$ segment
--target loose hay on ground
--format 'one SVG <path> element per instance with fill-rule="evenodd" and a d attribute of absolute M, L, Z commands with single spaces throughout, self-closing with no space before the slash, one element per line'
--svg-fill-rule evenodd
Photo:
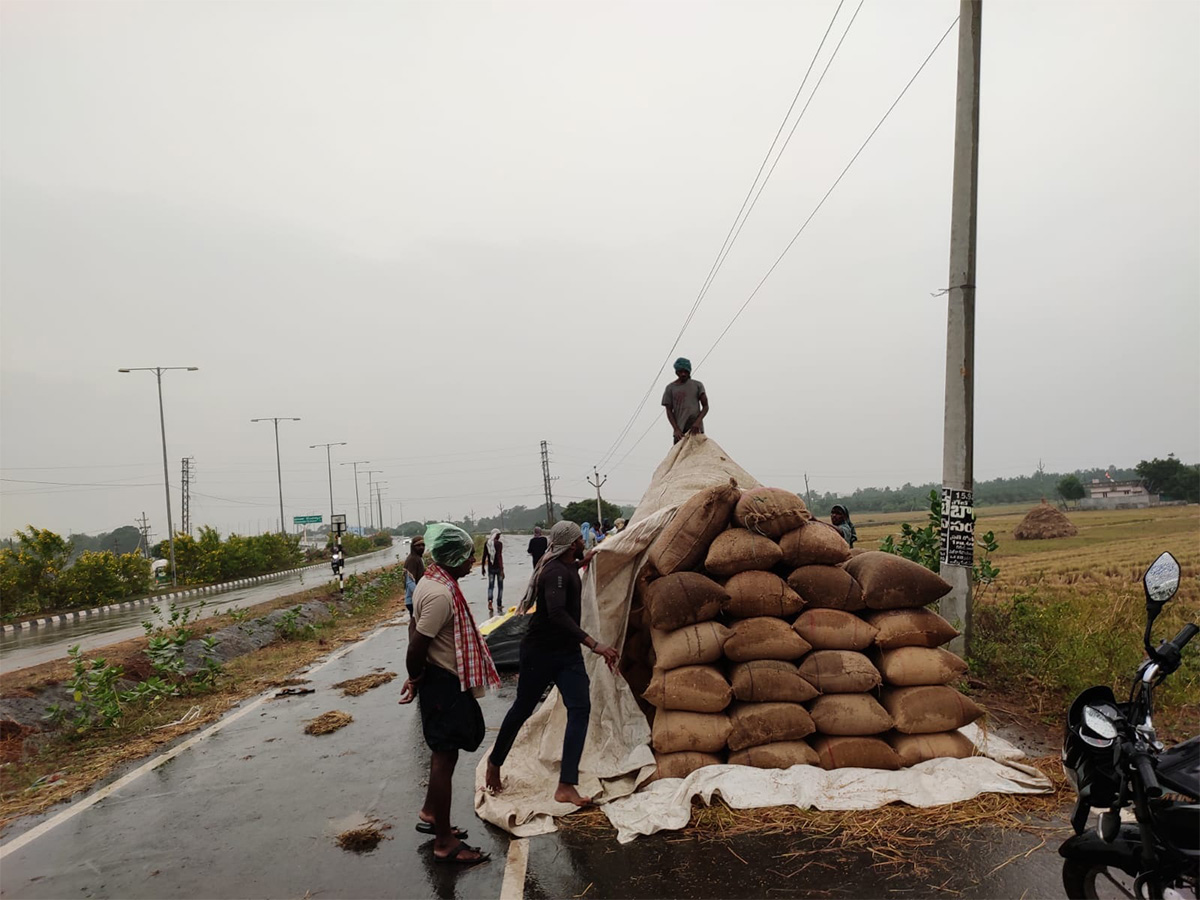
<path fill-rule="evenodd" d="M 345 696 L 358 696 L 373 688 L 389 682 L 398 676 L 396 672 L 388 672 L 371 674 L 343 681 L 333 685 L 335 689 L 342 689 Z"/>
<path fill-rule="evenodd" d="M 321 735 L 333 732 L 347 725 L 353 721 L 353 717 L 349 714 L 342 711 L 327 711 L 311 721 L 304 729 L 305 733 L 313 735 Z"/>
<path fill-rule="evenodd" d="M 369 852 L 377 847 L 381 840 L 390 838 L 383 833 L 392 826 L 372 821 L 363 826 L 342 832 L 337 837 L 337 844 L 344 850 L 359 853 Z"/>

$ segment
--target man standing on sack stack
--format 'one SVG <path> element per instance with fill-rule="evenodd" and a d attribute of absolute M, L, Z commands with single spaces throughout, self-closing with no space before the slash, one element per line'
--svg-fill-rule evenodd
<path fill-rule="evenodd" d="M 673 429 L 674 443 L 678 443 L 686 434 L 704 434 L 703 421 L 709 410 L 709 403 L 703 384 L 691 378 L 692 363 L 686 358 L 680 357 L 675 362 L 674 366 L 677 378 L 666 387 L 661 404 L 666 408 L 666 416 Z"/>

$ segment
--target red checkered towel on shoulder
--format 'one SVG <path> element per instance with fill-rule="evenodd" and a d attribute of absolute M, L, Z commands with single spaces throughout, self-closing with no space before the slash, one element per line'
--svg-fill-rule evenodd
<path fill-rule="evenodd" d="M 450 589 L 454 602 L 454 638 L 457 672 L 464 691 L 477 687 L 500 688 L 501 681 L 493 662 L 458 583 L 444 568 L 434 562 L 426 571 L 423 576 L 445 585 Z"/>

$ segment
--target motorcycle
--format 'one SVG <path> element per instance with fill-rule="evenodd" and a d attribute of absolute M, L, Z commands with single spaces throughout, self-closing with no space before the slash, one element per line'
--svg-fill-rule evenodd
<path fill-rule="evenodd" d="M 1148 658 L 1139 667 L 1128 702 L 1118 702 L 1109 686 L 1091 687 L 1078 696 L 1068 711 L 1062 754 L 1063 770 L 1078 795 L 1071 821 L 1075 834 L 1061 845 L 1063 886 L 1069 898 L 1125 897 L 1170 900 L 1200 897 L 1200 737 L 1192 738 L 1166 751 L 1157 737 L 1152 723 L 1154 690 L 1181 665 L 1183 650 L 1200 629 L 1190 622 L 1172 639 L 1151 647 L 1152 623 L 1179 588 L 1180 566 L 1171 553 L 1163 553 L 1144 574 L 1147 619 L 1143 641 Z M 1086 828 L 1092 808 L 1104 809 L 1093 828 Z"/>

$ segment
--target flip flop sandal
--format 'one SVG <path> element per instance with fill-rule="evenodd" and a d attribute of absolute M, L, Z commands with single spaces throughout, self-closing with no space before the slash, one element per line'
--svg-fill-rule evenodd
<path fill-rule="evenodd" d="M 425 834 L 435 834 L 435 829 L 434 824 L 422 820 L 418 820 L 415 826 L 415 831 Z M 452 826 L 451 830 L 453 835 L 461 840 L 468 838 L 468 832 L 456 826 Z"/>
<path fill-rule="evenodd" d="M 434 854 L 434 863 L 445 864 L 455 864 L 469 866 L 486 862 L 490 860 L 490 854 L 484 853 L 478 849 L 461 841 L 451 852 L 444 857 Z M 479 857 L 472 859 L 462 859 L 458 856 L 465 851 L 478 853 Z"/>

